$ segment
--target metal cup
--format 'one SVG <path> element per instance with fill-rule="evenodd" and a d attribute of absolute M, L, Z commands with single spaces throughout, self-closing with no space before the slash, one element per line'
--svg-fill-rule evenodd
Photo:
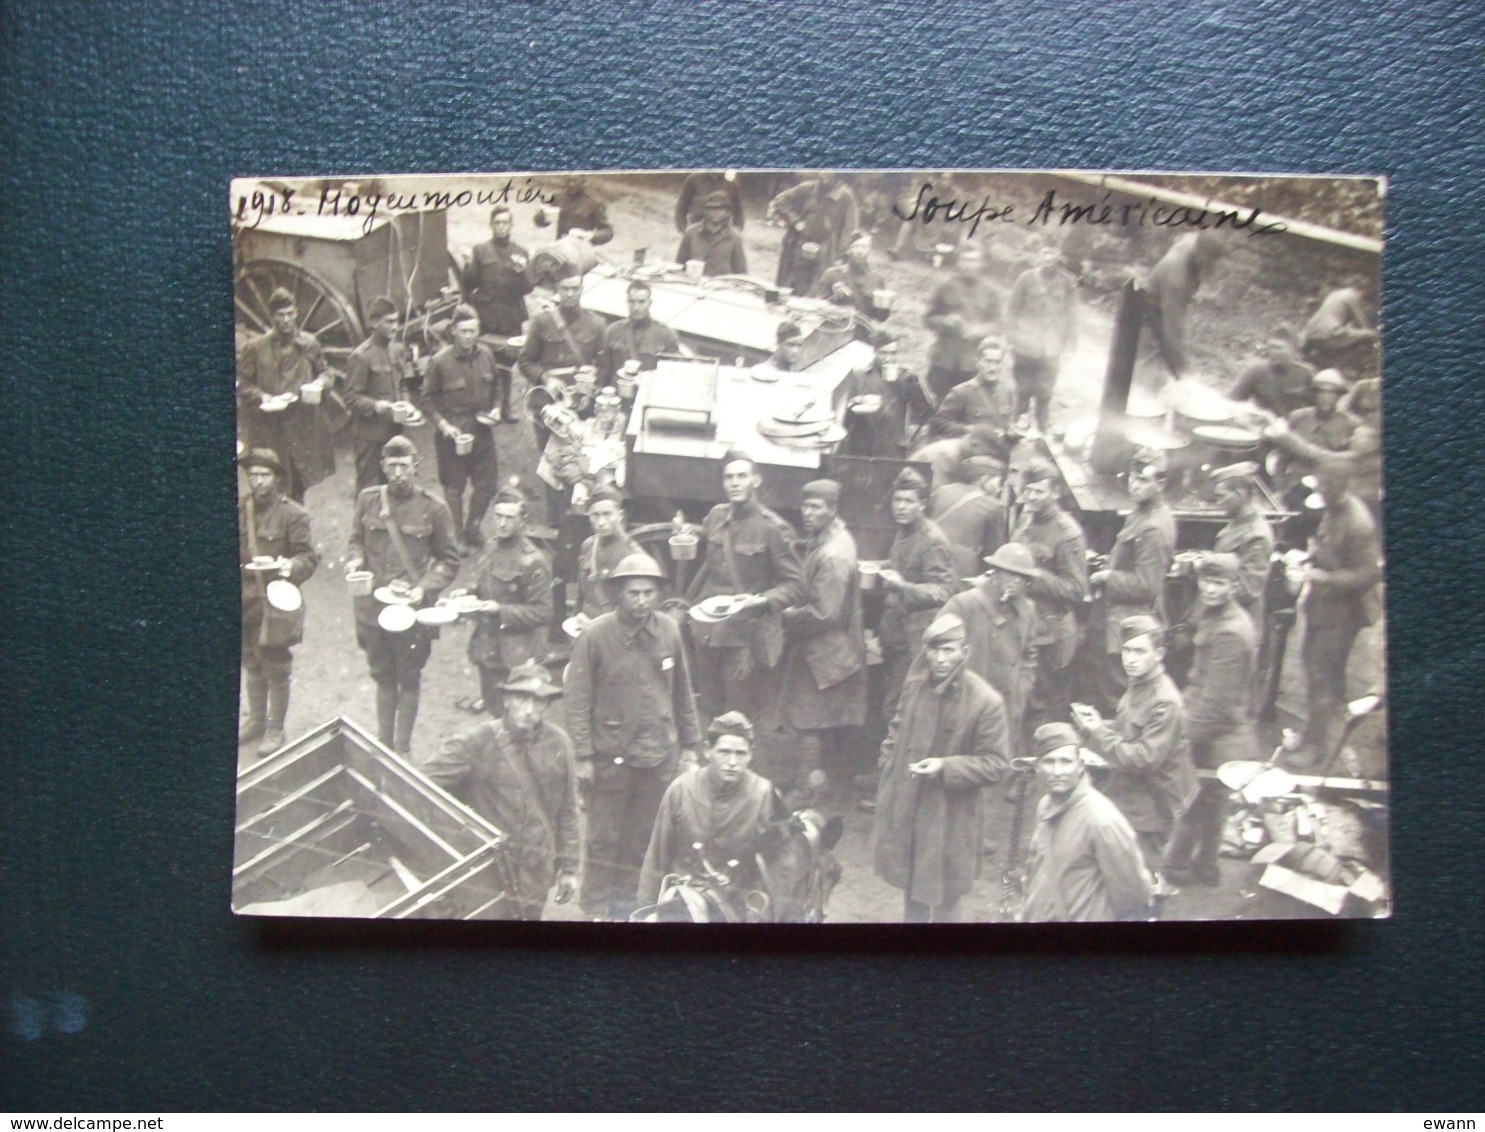
<path fill-rule="evenodd" d="M 321 403 L 324 387 L 322 381 L 317 379 L 301 386 L 300 393 L 301 399 L 305 404 L 313 406 Z"/>
<path fill-rule="evenodd" d="M 882 366 L 883 380 L 888 383 L 895 383 L 899 380 L 900 374 L 900 367 L 898 363 L 893 362 L 891 363 L 886 363 Z"/>
<path fill-rule="evenodd" d="M 352 571 L 345 575 L 349 593 L 353 596 L 367 596 L 372 593 L 374 576 L 371 571 Z"/>
<path fill-rule="evenodd" d="M 881 565 L 874 561 L 859 561 L 858 566 L 861 589 L 866 590 L 876 589 Z"/>
<path fill-rule="evenodd" d="M 685 270 L 687 275 L 694 279 L 698 280 L 704 277 L 705 261 L 698 259 L 690 259 L 685 262 Z"/>
<path fill-rule="evenodd" d="M 676 561 L 690 561 L 695 559 L 697 552 L 698 539 L 695 535 L 684 533 L 669 536 L 669 546 L 672 559 Z"/>
<path fill-rule="evenodd" d="M 472 451 L 474 446 L 475 440 L 472 434 L 460 432 L 454 439 L 455 443 L 456 453 L 461 456 L 468 456 Z"/>

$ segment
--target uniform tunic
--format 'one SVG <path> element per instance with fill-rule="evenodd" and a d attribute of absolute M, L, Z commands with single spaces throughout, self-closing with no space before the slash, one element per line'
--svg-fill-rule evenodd
<path fill-rule="evenodd" d="M 653 319 L 646 319 L 642 323 L 632 319 L 623 319 L 610 326 L 605 332 L 600 371 L 605 380 L 612 381 L 619 370 L 631 359 L 639 361 L 641 370 L 654 370 L 659 354 L 678 354 L 680 347 L 677 335 L 671 328 Z"/>
<path fill-rule="evenodd" d="M 685 229 L 676 254 L 677 262 L 684 264 L 689 260 L 698 259 L 703 262 L 703 276 L 747 275 L 747 261 L 744 246 L 739 232 L 727 224 L 714 231 L 707 228 L 704 223 L 694 223 Z"/>
<path fill-rule="evenodd" d="M 977 376 L 952 387 L 943 398 L 933 418 L 934 427 L 942 435 L 963 434 L 976 427 L 988 428 L 998 435 L 1005 434 L 1013 421 L 1015 391 L 1008 383 L 998 380 L 988 385 Z"/>
<path fill-rule="evenodd" d="M 933 489 L 929 505 L 929 516 L 940 528 L 952 545 L 954 570 L 960 579 L 977 577 L 984 570 L 983 558 L 991 554 L 1006 542 L 1005 508 L 1000 500 L 987 494 L 976 484 L 948 483 Z"/>
<path fill-rule="evenodd" d="M 1236 593 L 1237 600 L 1250 615 L 1260 640 L 1264 634 L 1266 623 L 1265 595 L 1275 544 L 1273 528 L 1250 502 L 1242 513 L 1231 519 L 1219 530 L 1214 543 L 1214 552 L 1236 554 L 1240 561 L 1239 584 Z"/>
<path fill-rule="evenodd" d="M 978 275 L 967 277 L 955 275 L 941 283 L 932 298 L 925 316 L 925 325 L 936 334 L 929 361 L 929 379 L 937 396 L 942 397 L 956 385 L 975 375 L 979 342 L 982 335 L 973 330 L 998 323 L 1001 309 L 998 294 L 987 280 Z"/>
<path fill-rule="evenodd" d="M 1010 539 L 1027 546 L 1044 574 L 1031 578 L 1027 590 L 1037 606 L 1037 627 L 1034 643 L 1048 654 L 1049 663 L 1060 668 L 1069 662 L 1076 648 L 1079 632 L 1077 614 L 1088 595 L 1086 540 L 1081 526 L 1070 516 L 1055 506 L 1040 516 L 1024 509 Z"/>
<path fill-rule="evenodd" d="M 586 311 L 569 312 L 558 309 L 548 309 L 532 317 L 517 363 L 523 375 L 534 383 L 539 383 L 548 371 L 597 364 L 604 341 L 605 323 L 595 315 Z"/>
<path fill-rule="evenodd" d="M 581 543 L 577 559 L 577 568 L 579 588 L 579 601 L 577 610 L 592 619 L 613 610 L 614 605 L 604 581 L 622 560 L 632 554 L 643 552 L 642 548 L 625 532 L 621 531 L 607 538 L 591 535 Z"/>
<path fill-rule="evenodd" d="M 820 183 L 816 180 L 807 180 L 777 195 L 770 205 L 770 212 L 781 216 L 788 224 L 782 243 L 776 280 L 779 285 L 790 287 L 798 294 L 810 294 L 820 275 L 840 258 L 849 237 L 858 228 L 858 205 L 853 191 L 841 182 L 825 193 L 818 192 Z M 802 247 L 806 243 L 817 244 L 820 250 L 813 259 L 806 259 Z M 802 230 L 796 230 L 796 223 L 802 224 Z"/>
<path fill-rule="evenodd" d="M 1176 534 L 1174 516 L 1163 498 L 1158 496 L 1137 506 L 1126 519 L 1109 556 L 1108 576 L 1104 579 L 1102 599 L 1095 604 L 1095 612 L 1103 617 L 1104 650 L 1112 654 L 1120 651 L 1119 627 L 1121 620 L 1137 614 L 1152 614 L 1168 625 L 1164 596 L 1165 577 L 1174 558 Z"/>
<path fill-rule="evenodd" d="M 546 628 L 552 617 L 552 569 L 544 551 L 524 535 L 507 542 L 491 541 L 475 568 L 472 590 L 480 599 L 500 602 L 499 613 L 476 613 L 476 624 L 469 643 L 469 658 L 475 664 L 485 668 L 510 669 L 544 656 L 547 647 Z"/>
<path fill-rule="evenodd" d="M 1311 405 L 1311 381 L 1315 370 L 1300 360 L 1281 360 L 1277 362 L 1266 360 L 1258 362 L 1243 371 L 1227 394 L 1232 401 L 1250 401 L 1262 408 L 1281 417 L 1286 417 Z"/>
<path fill-rule="evenodd" d="M 245 444 L 248 448 L 266 447 L 274 451 L 289 471 L 290 494 L 302 497 L 303 491 L 331 476 L 335 469 L 334 445 L 322 406 L 308 405 L 302 398 L 281 411 L 266 413 L 259 407 L 264 396 L 301 392 L 303 385 L 318 378 L 326 369 L 321 347 L 314 337 L 302 331 L 283 341 L 272 330 L 248 342 L 239 357 L 237 367 L 237 395 L 244 418 Z"/>
<path fill-rule="evenodd" d="M 886 588 L 878 635 L 884 648 L 899 653 L 915 652 L 922 633 L 958 586 L 950 544 L 935 522 L 920 518 L 912 527 L 898 526 L 887 565 L 902 574 L 904 586 Z"/>
<path fill-rule="evenodd" d="M 704 200 L 714 192 L 721 191 L 728 197 L 731 226 L 740 232 L 745 225 L 740 185 L 735 177 L 729 181 L 722 172 L 693 172 L 686 177 L 677 200 L 675 212 L 675 226 L 677 231 L 683 231 L 691 225 L 701 222 L 705 217 Z"/>
<path fill-rule="evenodd" d="M 1215 610 L 1199 606 L 1194 619 L 1194 662 L 1184 695 L 1185 719 L 1196 765 L 1213 770 L 1227 760 L 1252 758 L 1256 753 L 1254 697 L 1258 654 L 1257 637 L 1250 617 L 1235 600 Z"/>
<path fill-rule="evenodd" d="M 932 907 L 947 904 L 969 893 L 980 871 L 983 815 L 982 788 L 1000 782 L 1009 769 L 1010 747 L 1003 699 L 983 680 L 963 666 L 941 685 L 933 685 L 926 663 L 919 660 L 909 673 L 880 758 L 876 815 L 871 836 L 873 867 L 878 877 L 905 892 L 907 899 Z M 929 757 L 944 758 L 942 774 L 930 778 L 909 774 L 908 766 Z"/>
<path fill-rule="evenodd" d="M 1114 801 L 1136 832 L 1165 835 L 1196 795 L 1196 781 L 1185 727 L 1183 698 L 1165 671 L 1159 667 L 1140 681 L 1132 681 L 1120 701 L 1115 722 L 1106 722 L 1088 737 L 1089 745 L 1112 765 L 1104 793 Z"/>
<path fill-rule="evenodd" d="M 770 509 L 753 500 L 739 505 L 721 504 L 714 506 L 703 522 L 701 540 L 705 550 L 704 560 L 686 595 L 690 604 L 721 594 L 763 594 L 769 598 L 767 613 L 776 614 L 789 605 L 802 580 L 801 565 L 793 547 L 794 533 L 789 524 Z M 747 627 L 756 622 L 758 614 L 752 613 L 711 626 L 695 626 L 698 640 L 715 648 L 745 646 L 757 635 Z"/>
<path fill-rule="evenodd" d="M 729 786 L 717 781 L 705 766 L 684 773 L 671 783 L 663 796 L 643 864 L 637 894 L 640 905 L 656 904 L 666 875 L 700 875 L 702 858 L 719 870 L 732 860 L 740 862 L 733 882 L 744 887 L 757 879 L 754 857 L 768 825 L 783 816 L 771 783 L 748 770 L 738 782 Z M 692 847 L 699 843 L 702 847 L 699 853 Z"/>
<path fill-rule="evenodd" d="M 528 740 L 515 735 L 502 720 L 491 720 L 460 732 L 446 739 L 436 752 L 420 761 L 420 770 L 504 833 L 515 871 L 518 910 L 509 918 L 538 919 L 558 870 L 576 872 L 579 862 L 580 842 L 576 774 L 570 739 L 560 728 L 544 720 Z"/>
<path fill-rule="evenodd" d="M 1026 896 L 1018 918 L 1023 921 L 1060 921 L 1087 922 L 1138 919 L 1147 917 L 1152 899 L 1151 878 L 1145 868 L 1134 831 L 1116 806 L 1096 788 L 1085 774 L 1064 800 L 1044 796 L 1038 804 L 1037 825 L 1031 840 Z"/>
<path fill-rule="evenodd" d="M 402 371 L 400 348 L 395 343 L 383 344 L 373 335 L 351 352 L 347 365 L 344 398 L 350 414 L 358 490 L 386 482 L 380 467 L 381 447 L 392 437 L 401 434 L 402 429 L 393 419 L 391 403 L 401 399 L 400 379 Z"/>
<path fill-rule="evenodd" d="M 493 239 L 474 247 L 468 266 L 459 271 L 460 286 L 479 315 L 482 334 L 504 337 L 519 336 L 527 318 L 525 298 L 533 288 L 529 273 L 529 255 L 526 249 L 508 239 L 503 241 Z"/>
<path fill-rule="evenodd" d="M 826 530 L 806 540 L 800 597 L 782 615 L 786 638 L 781 684 L 784 722 L 793 729 L 816 730 L 859 725 L 865 723 L 866 667 L 855 540 L 837 516 Z"/>
<path fill-rule="evenodd" d="M 1289 431 L 1278 435 L 1274 442 L 1289 458 L 1280 479 L 1285 490 L 1292 490 L 1304 474 L 1312 470 L 1325 455 L 1347 451 L 1360 424 L 1358 419 L 1340 407 L 1323 417 L 1312 406 L 1295 411 L 1287 420 Z"/>
<path fill-rule="evenodd" d="M 320 560 L 313 544 L 309 514 L 302 506 L 276 492 L 266 505 L 259 505 L 250 493 L 240 499 L 238 508 L 241 563 L 248 563 L 254 555 L 286 559 L 289 565 L 288 581 L 300 587 L 314 574 Z M 266 599 L 266 584 L 271 578 L 259 572 L 243 570 L 241 594 L 242 642 L 244 652 L 260 647 Z M 302 640 L 302 619 L 297 630 L 284 633 L 287 621 L 282 625 L 272 619 L 261 647 L 275 648 L 292 646 Z M 257 548 L 249 537 L 250 515 Z"/>
<path fill-rule="evenodd" d="M 883 277 L 866 264 L 842 261 L 824 272 L 815 288 L 818 297 L 855 310 L 866 319 L 875 322 L 883 321 L 890 315 L 890 309 L 876 306 L 875 293 L 886 286 Z M 835 295 L 835 284 L 843 284 L 849 292 L 849 298 L 843 301 Z M 858 327 L 857 337 L 865 339 L 870 337 L 870 327 Z"/>
<path fill-rule="evenodd" d="M 596 246 L 608 243 L 613 237 L 613 230 L 607 218 L 606 207 L 583 188 L 575 192 L 561 194 L 555 202 L 559 208 L 556 229 L 558 240 L 565 236 L 574 228 L 584 229 L 592 234 L 591 243 Z"/>
<path fill-rule="evenodd" d="M 999 693 L 1005 703 L 1009 732 L 1013 739 L 1018 735 L 1034 675 L 1035 663 L 1034 637 L 1036 625 L 1035 605 L 1025 595 L 1018 595 L 1008 602 L 1002 601 L 1000 584 L 993 576 L 972 589 L 955 595 L 944 606 L 942 613 L 958 615 L 965 623 L 970 651 L 965 665 Z"/>

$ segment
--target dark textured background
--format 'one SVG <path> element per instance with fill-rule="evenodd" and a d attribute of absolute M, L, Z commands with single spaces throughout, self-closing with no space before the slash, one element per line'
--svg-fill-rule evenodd
<path fill-rule="evenodd" d="M 1475 3 L 890 4 L 454 4 L 286 3 L 64 4 L 9 0 L 0 7 L 0 391 L 4 444 L 0 698 L 0 1107 L 55 1110 L 291 1107 L 792 1106 L 1480 1108 L 1482 1093 L 1480 666 L 1482 190 L 1481 8 Z M 750 936 L 705 948 L 675 935 L 616 949 L 601 935 L 346 927 L 272 932 L 227 913 L 237 641 L 227 179 L 232 175 L 723 165 L 1043 166 L 1384 173 L 1391 178 L 1385 281 L 1397 918 L 1387 923 L 1071 932 Z"/>

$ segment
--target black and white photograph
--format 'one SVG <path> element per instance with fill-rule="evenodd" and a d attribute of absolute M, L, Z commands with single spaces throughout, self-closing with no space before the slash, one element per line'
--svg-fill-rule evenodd
<path fill-rule="evenodd" d="M 1390 915 L 1380 315 L 1385 183 L 1380 178 L 1066 171 L 741 170 L 235 179 L 231 189 L 242 642 L 232 906 L 242 916 L 654 923 L 992 923 L 1380 918 Z"/>

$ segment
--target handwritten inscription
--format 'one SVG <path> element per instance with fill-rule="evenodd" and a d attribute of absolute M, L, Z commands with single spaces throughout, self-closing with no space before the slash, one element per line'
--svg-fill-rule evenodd
<path fill-rule="evenodd" d="M 1024 224 L 1030 226 L 1156 227 L 1207 231 L 1226 229 L 1256 236 L 1285 232 L 1288 226 L 1279 221 L 1261 221 L 1262 209 L 1195 207 L 1172 204 L 1151 196 L 1144 200 L 1115 199 L 1112 189 L 1088 202 L 1058 197 L 1056 190 L 1048 190 Z M 974 238 L 982 222 L 1018 223 L 1013 204 L 996 204 L 987 196 L 977 202 L 950 197 L 946 199 L 936 194 L 932 182 L 923 182 L 909 211 L 905 212 L 894 202 L 892 213 L 905 222 L 967 225 L 967 237 Z"/>
<path fill-rule="evenodd" d="M 295 189 L 259 190 L 239 195 L 233 219 L 243 227 L 256 228 L 274 215 L 305 215 L 361 218 L 363 231 L 369 232 L 380 215 L 400 211 L 437 210 L 454 207 L 523 204 L 554 205 L 557 196 L 540 188 L 530 176 L 519 182 L 512 177 L 496 188 L 480 190 L 367 193 L 327 187 L 321 190 L 318 201 L 311 205 L 296 197 Z"/>

